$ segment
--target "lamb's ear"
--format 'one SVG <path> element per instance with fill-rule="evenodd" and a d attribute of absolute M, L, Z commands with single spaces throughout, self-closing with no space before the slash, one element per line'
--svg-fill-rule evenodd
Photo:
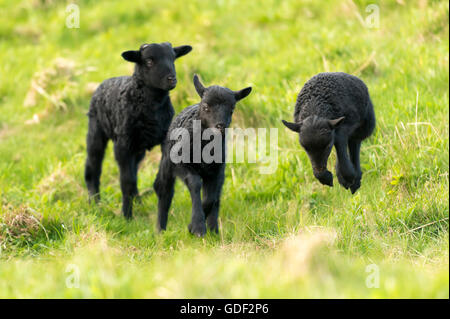
<path fill-rule="evenodd" d="M 334 129 L 338 128 L 342 123 L 345 118 L 346 117 L 341 117 L 336 119 L 330 120 L 328 120 L 328 122 L 331 128 Z"/>
<path fill-rule="evenodd" d="M 136 50 L 128 50 L 130 51 L 126 51 L 121 54 L 123 58 L 127 61 L 136 63 L 140 63 L 141 61 L 141 54 L 139 50 L 135 51 Z"/>
<path fill-rule="evenodd" d="M 185 55 L 191 51 L 192 49 L 192 47 L 188 45 L 182 45 L 184 46 L 180 46 L 173 48 L 173 49 L 175 53 L 175 57 L 178 58 Z"/>
<path fill-rule="evenodd" d="M 282 120 L 283 123 L 286 127 L 295 132 L 299 132 L 300 130 L 300 128 L 302 124 L 300 121 L 300 123 L 296 123 L 288 122 L 284 120 Z"/>
<path fill-rule="evenodd" d="M 252 89 L 250 86 L 239 91 L 235 91 L 234 93 L 236 101 L 238 101 L 248 96 L 252 90 Z"/>
<path fill-rule="evenodd" d="M 197 74 L 195 74 L 193 79 L 194 85 L 196 89 L 197 92 L 201 98 L 203 97 L 205 90 L 205 88 L 202 83 L 201 83 Z"/>

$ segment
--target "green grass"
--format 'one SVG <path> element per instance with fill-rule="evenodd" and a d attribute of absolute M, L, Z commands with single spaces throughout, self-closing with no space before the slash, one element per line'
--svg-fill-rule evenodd
<path fill-rule="evenodd" d="M 65 1 L 13 1 L 0 0 L 0 140 L 0 297 L 83 297 L 170 297 L 367 298 L 449 298 L 449 195 L 449 6 L 447 1 L 380 1 L 380 27 L 372 30 L 361 25 L 366 6 L 374 1 L 188 1 L 80 1 L 80 29 L 65 28 Z M 108 77 L 130 74 L 133 66 L 122 59 L 120 53 L 146 42 L 164 42 L 193 45 L 194 51 L 176 62 L 179 84 L 170 96 L 177 112 L 199 100 L 192 85 L 192 73 L 200 74 L 204 82 L 239 89 L 251 84 L 255 91 L 237 107 L 232 125 L 242 127 L 279 127 L 278 169 L 274 174 L 260 175 L 259 164 L 228 164 L 220 215 L 221 234 L 198 239 L 188 234 L 191 204 L 187 188 L 178 181 L 166 233 L 156 233 L 156 196 L 150 192 L 135 208 L 135 219 L 128 223 L 119 215 L 121 199 L 117 169 L 110 146 L 104 162 L 100 205 L 89 205 L 83 179 L 88 105 L 93 86 Z M 375 106 L 378 125 L 372 137 L 363 143 L 361 155 L 363 174 L 362 188 L 353 196 L 338 185 L 326 189 L 314 179 L 307 156 L 298 144 L 297 137 L 282 126 L 280 119 L 291 120 L 297 92 L 312 75 L 325 71 L 345 71 L 365 80 Z M 147 154 L 139 174 L 139 189 L 151 189 L 156 172 L 160 151 L 158 147 Z M 379 268 L 379 288 L 367 288 L 368 268 L 373 263 Z M 79 289 L 66 286 L 76 272 L 79 276 Z M 45 89 L 44 96 L 32 88 L 32 82 Z M 335 154 L 331 155 L 329 167 L 334 167 Z"/>

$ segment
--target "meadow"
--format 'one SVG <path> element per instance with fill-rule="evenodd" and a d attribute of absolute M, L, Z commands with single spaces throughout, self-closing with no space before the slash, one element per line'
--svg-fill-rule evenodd
<path fill-rule="evenodd" d="M 262 0 L 258 1 L 74 1 L 80 9 L 80 28 L 67 28 L 67 1 L 46 0 L 18 1 L 0 0 L 0 271 L 0 298 L 449 298 L 449 5 L 447 1 L 295 1 Z M 157 200 L 152 188 L 160 156 L 159 146 L 148 153 L 140 168 L 138 186 L 143 194 L 141 202 L 135 204 L 133 221 L 128 222 L 120 215 L 121 197 L 117 168 L 110 143 L 103 163 L 100 204 L 89 204 L 83 176 L 89 100 L 95 87 L 106 78 L 133 73 L 133 66 L 121 58 L 121 52 L 138 48 L 143 43 L 170 41 L 174 45 L 192 44 L 193 51 L 176 62 L 178 85 L 170 94 L 176 113 L 199 100 L 192 83 L 192 75 L 197 72 L 206 84 L 217 84 L 236 89 L 253 86 L 253 93 L 237 105 L 232 127 L 278 127 L 278 165 L 274 174 L 260 174 L 260 163 L 228 163 L 220 213 L 220 233 L 197 238 L 190 235 L 187 228 L 192 213 L 188 189 L 178 180 L 166 232 L 159 234 L 156 230 Z M 292 120 L 296 96 L 303 85 L 311 76 L 324 71 L 341 71 L 356 75 L 368 85 L 378 122 L 374 134 L 362 144 L 361 157 L 363 176 L 361 189 L 353 195 L 335 182 L 333 189 L 316 182 L 306 153 L 301 149 L 296 136 L 281 125 L 281 119 Z M 374 3 L 379 10 L 379 25 L 368 25 L 366 7 Z M 334 172 L 334 150 L 327 166 Z"/>

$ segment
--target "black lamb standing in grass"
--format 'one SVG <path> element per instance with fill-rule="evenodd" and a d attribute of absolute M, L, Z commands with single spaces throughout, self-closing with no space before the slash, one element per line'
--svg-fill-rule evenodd
<path fill-rule="evenodd" d="M 161 143 L 164 139 L 171 121 L 174 115 L 174 110 L 169 97 L 169 91 L 175 88 L 177 82 L 174 61 L 192 50 L 191 46 L 172 47 L 169 42 L 159 44 L 144 44 L 137 50 L 123 52 L 122 57 L 126 60 L 135 63 L 134 75 L 111 78 L 102 82 L 93 95 L 88 113 L 89 121 L 87 139 L 87 158 L 85 166 L 85 178 L 90 198 L 99 199 L 99 188 L 102 163 L 107 142 L 111 139 L 114 143 L 114 154 L 120 170 L 120 179 L 123 201 L 122 212 L 126 218 L 132 218 L 132 200 L 138 194 L 137 183 L 137 176 L 138 164 L 144 157 L 146 151 Z"/>
<path fill-rule="evenodd" d="M 327 161 L 333 146 L 335 146 L 337 154 L 336 173 L 340 184 L 354 193 L 359 189 L 362 175 L 360 164 L 360 150 L 361 142 L 373 133 L 375 125 L 375 118 L 373 106 L 366 86 L 363 81 L 356 77 L 342 72 L 321 73 L 314 76 L 304 85 L 297 98 L 294 115 L 294 123 L 283 121 L 284 125 L 298 133 L 300 143 L 307 153 L 310 159 L 315 177 L 323 184 L 333 186 L 333 174 L 327 170 Z"/>
<path fill-rule="evenodd" d="M 218 216 L 222 186 L 224 182 L 225 158 L 225 129 L 230 125 L 232 116 L 236 103 L 251 93 L 251 86 L 239 91 L 233 91 L 227 88 L 216 86 L 204 87 L 195 74 L 194 79 L 194 85 L 201 99 L 200 103 L 187 107 L 173 120 L 166 138 L 162 145 L 162 157 L 159 170 L 153 186 L 158 197 L 158 227 L 160 231 L 166 229 L 168 213 L 174 193 L 175 178 L 179 177 L 187 186 L 190 192 L 192 204 L 192 219 L 188 228 L 191 233 L 200 237 L 206 234 L 206 225 L 212 231 L 218 233 Z M 175 140 L 172 135 L 182 131 L 186 132 L 184 141 Z M 179 154 L 179 145 L 184 146 L 181 150 L 184 160 L 174 160 L 174 153 Z M 209 149 L 207 145 L 214 142 L 215 138 L 220 142 L 220 148 Z M 205 140 L 195 141 L 196 135 L 205 137 L 206 132 L 210 132 Z M 203 191 L 202 199 L 200 192 Z"/>

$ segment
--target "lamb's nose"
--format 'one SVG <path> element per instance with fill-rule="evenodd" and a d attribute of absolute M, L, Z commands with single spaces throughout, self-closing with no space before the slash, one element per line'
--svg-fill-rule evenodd
<path fill-rule="evenodd" d="M 171 75 L 170 74 L 167 78 L 168 81 L 172 82 L 176 82 L 176 77 Z"/>

